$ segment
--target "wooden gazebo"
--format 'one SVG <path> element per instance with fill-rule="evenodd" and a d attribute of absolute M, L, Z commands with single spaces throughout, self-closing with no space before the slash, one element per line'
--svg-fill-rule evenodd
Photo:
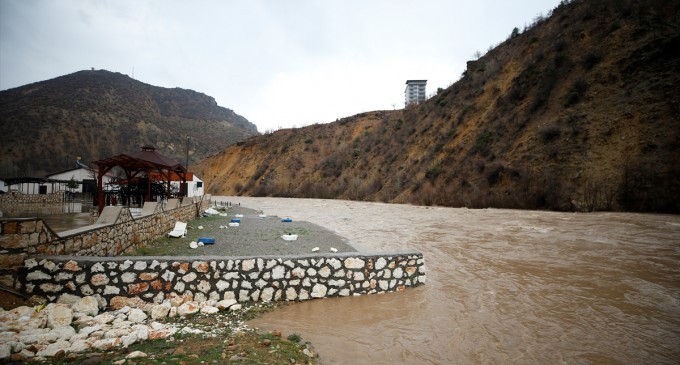
<path fill-rule="evenodd" d="M 150 146 L 143 146 L 141 150 L 135 153 L 129 154 L 123 154 L 107 158 L 94 162 L 98 166 L 97 189 L 98 204 L 99 214 L 103 209 L 105 204 L 104 197 L 103 176 L 108 173 L 111 169 L 117 166 L 124 170 L 127 182 L 133 181 L 134 179 L 144 175 L 147 175 L 147 185 L 145 201 L 151 201 L 151 175 L 160 175 L 167 184 L 166 189 L 169 198 L 170 196 L 170 182 L 173 176 L 179 176 L 183 186 L 186 186 L 186 180 L 187 172 L 186 168 L 173 159 L 156 152 L 154 147 Z"/>

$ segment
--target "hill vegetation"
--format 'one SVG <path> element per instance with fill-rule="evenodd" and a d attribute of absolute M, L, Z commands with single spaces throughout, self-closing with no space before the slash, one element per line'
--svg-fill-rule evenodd
<path fill-rule="evenodd" d="M 279 131 L 247 139 L 201 162 L 195 169 L 206 181 L 208 193 L 261 196 L 335 198 L 476 208 L 493 207 L 591 211 L 596 210 L 616 210 L 680 212 L 680 3 L 669 0 L 613 0 L 591 1 L 564 1 L 547 16 L 539 16 L 527 28 L 510 30 L 508 39 L 468 65 L 461 79 L 423 103 L 400 110 L 362 113 L 333 123 Z"/>
<path fill-rule="evenodd" d="M 101 70 L 87 70 L 0 92 L 0 177 L 40 176 L 75 166 L 76 156 L 87 162 L 124 153 L 137 152 L 142 145 L 152 144 L 163 154 L 185 162 L 188 136 L 191 161 L 196 161 L 221 150 L 228 145 L 257 134 L 257 128 L 243 117 L 228 109 L 218 106 L 213 98 L 198 92 L 177 88 L 162 88 L 142 83 L 122 74 Z"/>

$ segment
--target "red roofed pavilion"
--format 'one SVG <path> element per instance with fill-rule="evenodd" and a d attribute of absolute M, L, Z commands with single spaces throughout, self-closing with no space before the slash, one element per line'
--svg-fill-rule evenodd
<path fill-rule="evenodd" d="M 130 154 L 123 154 L 107 158 L 94 162 L 98 166 L 97 193 L 99 214 L 104 209 L 104 202 L 103 176 L 113 168 L 117 166 L 124 170 L 127 182 L 144 175 L 147 177 L 147 185 L 145 201 L 151 201 L 151 181 L 154 176 L 160 176 L 167 185 L 167 189 L 168 199 L 170 196 L 170 182 L 180 180 L 186 187 L 187 175 L 187 171 L 185 167 L 175 160 L 156 152 L 154 147 L 146 145 L 142 147 L 141 151 Z"/>

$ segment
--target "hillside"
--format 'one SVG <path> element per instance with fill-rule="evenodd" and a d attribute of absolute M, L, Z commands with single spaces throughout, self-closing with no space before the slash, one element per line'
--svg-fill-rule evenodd
<path fill-rule="evenodd" d="M 207 192 L 217 194 L 334 198 L 467 207 L 498 207 L 590 211 L 595 210 L 619 210 L 680 212 L 680 4 L 676 1 L 608 1 L 564 1 L 546 18 L 539 18 L 525 30 L 508 30 L 509 38 L 480 58 L 469 62 L 466 71 L 458 81 L 418 106 L 394 111 L 377 111 L 355 115 L 330 124 L 283 130 L 249 139 L 203 161 L 196 168 L 207 184 Z"/>
<path fill-rule="evenodd" d="M 87 70 L 0 92 L 0 177 L 37 176 L 73 167 L 76 156 L 87 162 L 119 154 L 137 151 L 144 144 L 154 145 L 162 153 L 182 161 L 186 160 L 187 137 L 191 137 L 190 146 L 190 161 L 196 161 L 222 150 L 228 145 L 257 134 L 257 128 L 246 119 L 230 110 L 219 106 L 212 97 L 194 91 L 177 88 L 162 88 L 142 83 L 122 74 L 101 70 Z"/>

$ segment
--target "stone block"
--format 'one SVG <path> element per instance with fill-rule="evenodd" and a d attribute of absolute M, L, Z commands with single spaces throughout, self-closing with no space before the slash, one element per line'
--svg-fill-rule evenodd
<path fill-rule="evenodd" d="M 15 269 L 20 268 L 24 260 L 27 255 L 24 252 L 19 254 L 0 254 L 0 268 L 5 269 Z"/>
<path fill-rule="evenodd" d="M 18 233 L 18 230 L 19 222 L 15 221 L 11 221 L 3 224 L 3 235 L 13 234 Z"/>
<path fill-rule="evenodd" d="M 17 226 L 18 233 L 32 233 L 36 232 L 36 221 L 23 221 L 19 222 L 18 227 Z"/>
<path fill-rule="evenodd" d="M 0 238 L 0 247 L 3 249 L 10 249 L 25 248 L 29 246 L 29 238 L 27 235 L 15 234 L 3 234 Z"/>

